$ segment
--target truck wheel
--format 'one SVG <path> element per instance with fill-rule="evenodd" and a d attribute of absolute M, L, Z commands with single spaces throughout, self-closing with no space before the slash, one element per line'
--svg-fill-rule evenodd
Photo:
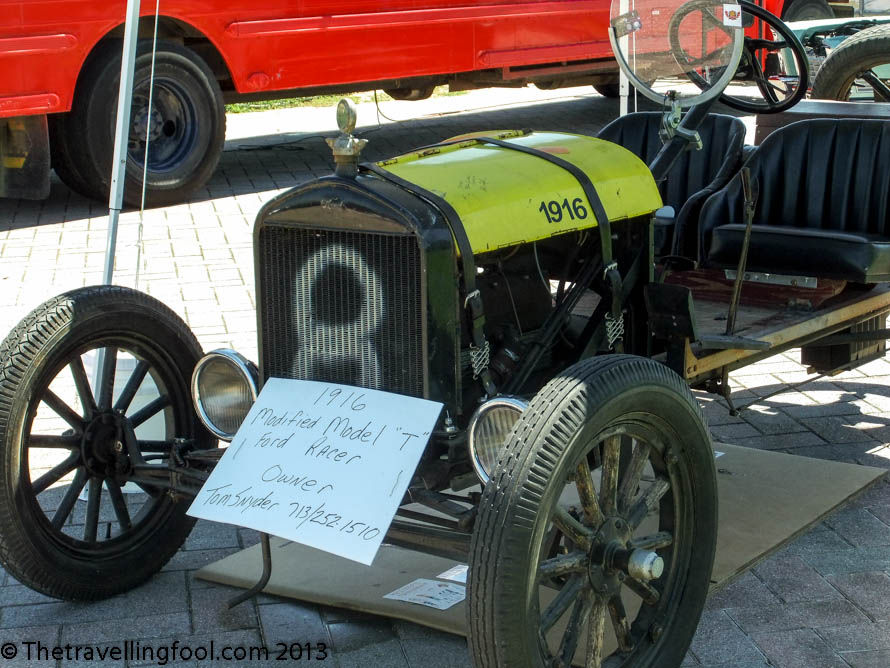
<path fill-rule="evenodd" d="M 384 89 L 385 93 L 395 100 L 404 101 L 418 101 L 428 99 L 434 92 L 434 86 L 428 86 L 420 88 L 392 88 Z"/>
<path fill-rule="evenodd" d="M 609 82 L 597 84 L 593 84 L 593 88 L 601 95 L 607 98 L 614 99 L 618 99 L 620 96 L 620 82 L 616 80 L 613 82 Z M 634 95 L 635 93 L 633 84 L 629 82 L 629 94 Z M 651 85 L 653 82 L 647 80 L 647 84 Z"/>
<path fill-rule="evenodd" d="M 147 130 L 150 144 L 148 159 L 146 206 L 162 206 L 181 202 L 209 179 L 218 164 L 225 138 L 225 110 L 219 85 L 206 63 L 190 49 L 168 41 L 159 41 L 157 47 L 151 115 L 148 108 L 151 67 L 151 44 L 140 41 L 135 66 L 131 128 L 128 145 L 124 200 L 130 206 L 140 206 Z M 90 183 L 97 183 L 107 199 L 110 184 L 117 106 L 116 92 L 119 86 L 121 61 L 121 42 L 116 40 L 104 46 L 85 68 L 72 111 L 72 127 L 81 173 Z"/>
<path fill-rule="evenodd" d="M 186 325 L 169 309 L 148 296 L 126 288 L 105 286 L 77 289 L 50 300 L 29 314 L 0 345 L 0 561 L 15 579 L 51 597 L 78 600 L 100 599 L 131 589 L 159 570 L 181 546 L 195 521 L 184 514 L 189 504 L 139 480 L 124 444 L 129 433 L 151 464 L 163 464 L 177 439 L 194 440 L 199 448 L 213 445 L 196 421 L 190 401 L 190 374 L 202 350 Z M 107 372 L 98 383 L 91 371 L 101 349 L 105 349 Z"/>
<path fill-rule="evenodd" d="M 826 0 L 794 0 L 790 6 L 786 5 L 781 17 L 783 21 L 788 22 L 808 20 L 829 19 L 834 17 L 834 13 Z"/>
<path fill-rule="evenodd" d="M 816 75 L 812 93 L 812 98 L 845 101 L 851 99 L 858 101 L 869 101 L 890 102 L 890 25 L 878 25 L 861 31 L 843 42 L 829 55 Z"/>
<path fill-rule="evenodd" d="M 470 549 L 468 624 L 472 657 L 476 668 L 515 666 L 539 668 L 572 665 L 573 658 L 588 668 L 618 665 L 628 668 L 673 668 L 680 666 L 692 638 L 706 598 L 715 551 L 717 524 L 715 467 L 708 432 L 693 396 L 679 377 L 665 367 L 649 360 L 625 355 L 609 355 L 579 362 L 549 382 L 534 398 L 516 424 L 482 497 Z"/>
<path fill-rule="evenodd" d="M 601 95 L 607 98 L 616 99 L 620 96 L 620 83 L 617 81 L 605 83 L 593 84 L 593 88 Z"/>
<path fill-rule="evenodd" d="M 68 130 L 70 113 L 51 114 L 47 116 L 51 158 L 51 166 L 62 182 L 72 190 L 86 197 L 97 199 L 102 199 L 102 190 L 96 184 L 88 182 L 82 175 L 70 146 L 69 139 L 73 134 Z"/>

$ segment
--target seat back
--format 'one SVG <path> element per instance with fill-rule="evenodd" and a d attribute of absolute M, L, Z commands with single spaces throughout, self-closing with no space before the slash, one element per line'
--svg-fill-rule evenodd
<path fill-rule="evenodd" d="M 677 212 L 674 236 L 671 252 L 692 257 L 696 247 L 698 213 L 705 198 L 728 182 L 741 164 L 746 130 L 744 123 L 736 117 L 718 114 L 708 114 L 698 129 L 704 149 L 685 151 L 670 170 L 664 182 L 659 185 L 664 203 L 673 207 Z M 649 165 L 663 145 L 659 135 L 663 116 L 662 112 L 637 112 L 616 119 L 602 129 L 596 137 L 621 145 L 634 153 Z"/>
<path fill-rule="evenodd" d="M 745 164 L 751 171 L 752 183 L 758 193 L 753 224 L 758 225 L 792 227 L 876 235 L 890 239 L 890 121 L 847 119 L 817 119 L 800 121 L 780 128 L 769 135 Z M 722 189 L 709 198 L 702 208 L 699 218 L 699 259 L 707 258 L 711 230 L 720 225 L 745 223 L 741 176 L 737 175 Z"/>

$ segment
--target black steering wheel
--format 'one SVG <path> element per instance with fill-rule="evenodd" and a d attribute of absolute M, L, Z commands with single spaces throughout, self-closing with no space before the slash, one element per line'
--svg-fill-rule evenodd
<path fill-rule="evenodd" d="M 809 68 L 805 50 L 796 36 L 778 17 L 748 0 L 740 0 L 742 12 L 741 20 L 745 30 L 742 54 L 738 67 L 726 90 L 720 96 L 720 101 L 738 110 L 753 113 L 777 113 L 788 109 L 805 96 L 809 83 Z M 703 30 L 719 29 L 729 34 L 731 30 L 715 13 L 716 3 L 712 0 L 693 0 L 682 7 L 672 16 L 669 28 L 669 38 L 673 56 L 684 70 L 687 77 L 704 91 L 712 85 L 698 70 L 709 63 L 718 60 L 723 47 L 699 56 L 688 53 L 680 44 L 680 25 L 684 18 L 694 12 L 700 12 Z"/>

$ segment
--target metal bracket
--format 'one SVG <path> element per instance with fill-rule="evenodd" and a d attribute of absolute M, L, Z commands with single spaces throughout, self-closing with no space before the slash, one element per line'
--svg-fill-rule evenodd
<path fill-rule="evenodd" d="M 260 533 L 261 541 L 263 570 L 259 580 L 255 585 L 248 590 L 232 598 L 227 605 L 230 610 L 237 605 L 260 593 L 268 583 L 271 575 L 272 566 L 271 559 L 270 536 L 266 533 Z"/>
<path fill-rule="evenodd" d="M 703 149 L 703 143 L 699 133 L 695 130 L 691 130 L 681 127 L 682 114 L 680 105 L 673 94 L 669 97 L 671 104 L 671 109 L 664 114 L 662 118 L 662 126 L 659 132 L 659 135 L 663 143 L 667 143 L 676 136 L 680 137 L 686 140 L 687 149 L 694 147 L 696 151 Z"/>

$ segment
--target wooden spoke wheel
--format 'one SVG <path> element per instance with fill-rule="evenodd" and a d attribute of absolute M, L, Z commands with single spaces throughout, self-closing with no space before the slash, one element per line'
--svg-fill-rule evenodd
<path fill-rule="evenodd" d="M 3 470 L 0 480 L 0 562 L 16 579 L 47 595 L 71 599 L 97 599 L 130 589 L 160 569 L 183 543 L 194 521 L 184 514 L 188 503 L 145 481 L 145 466 L 163 467 L 177 445 L 190 441 L 202 448 L 213 444 L 195 419 L 188 389 L 192 370 L 202 351 L 184 322 L 159 302 L 135 291 L 108 286 L 73 291 L 51 300 L 32 312 L 0 345 L 0 454 Z"/>
<path fill-rule="evenodd" d="M 683 381 L 666 367 L 646 359 L 614 355 L 580 362 L 549 382 L 533 400 L 513 430 L 484 493 L 471 546 L 468 617 L 471 653 L 478 668 L 583 666 L 590 668 L 673 668 L 682 662 L 704 605 L 713 562 L 717 529 L 715 470 L 709 436 L 697 404 Z"/>

